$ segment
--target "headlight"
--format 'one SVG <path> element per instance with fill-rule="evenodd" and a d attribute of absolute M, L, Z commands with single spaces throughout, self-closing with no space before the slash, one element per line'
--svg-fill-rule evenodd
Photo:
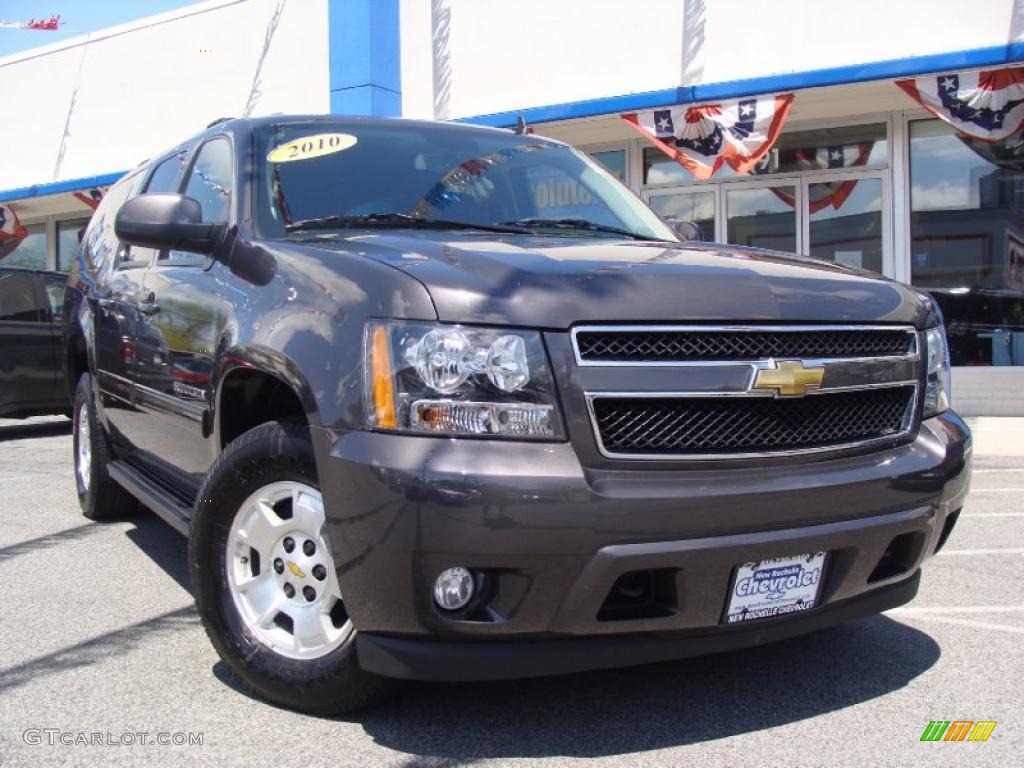
<path fill-rule="evenodd" d="M 365 349 L 366 395 L 369 428 L 418 433 L 497 436 L 521 439 L 562 439 L 563 434 L 552 377 L 540 333 L 531 330 L 511 329 L 486 329 L 437 324 L 373 321 L 367 325 Z"/>
<path fill-rule="evenodd" d="M 944 328 L 938 326 L 925 331 L 925 345 L 926 379 L 923 417 L 927 418 L 941 413 L 950 407 L 950 367 L 949 353 Z"/>

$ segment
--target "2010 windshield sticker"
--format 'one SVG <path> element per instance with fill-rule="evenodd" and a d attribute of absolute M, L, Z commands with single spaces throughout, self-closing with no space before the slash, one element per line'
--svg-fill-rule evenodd
<path fill-rule="evenodd" d="M 299 138 L 273 148 L 267 155 L 267 161 L 278 163 L 310 159 L 345 150 L 357 144 L 357 138 L 353 135 L 342 133 L 324 133 Z"/>

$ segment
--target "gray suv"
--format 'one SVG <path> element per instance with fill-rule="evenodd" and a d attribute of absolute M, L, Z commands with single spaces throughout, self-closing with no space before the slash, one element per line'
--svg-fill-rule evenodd
<path fill-rule="evenodd" d="M 949 538 L 967 491 L 971 450 L 969 429 L 949 408 L 947 350 L 940 314 L 928 296 L 868 273 L 785 253 L 686 241 L 584 153 L 558 142 L 502 130 L 399 120 L 280 116 L 223 121 L 141 166 L 112 187 L 91 222 L 65 298 L 67 372 L 74 399 L 74 455 L 79 498 L 86 517 L 105 518 L 145 505 L 189 537 L 190 571 L 199 614 L 218 653 L 250 687 L 271 701 L 309 712 L 342 712 L 376 701 L 397 679 L 492 680 L 666 660 L 778 640 L 891 608 L 915 597 L 923 564 Z"/>

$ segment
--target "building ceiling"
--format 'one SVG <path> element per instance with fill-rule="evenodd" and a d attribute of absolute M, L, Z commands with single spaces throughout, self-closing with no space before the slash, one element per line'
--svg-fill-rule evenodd
<path fill-rule="evenodd" d="M 917 105 L 890 80 L 805 89 L 797 91 L 786 127 L 797 128 L 824 120 L 854 117 L 903 110 L 918 110 Z M 577 145 L 584 145 L 623 141 L 638 138 L 639 134 L 615 114 L 540 124 L 533 127 L 538 134 Z"/>

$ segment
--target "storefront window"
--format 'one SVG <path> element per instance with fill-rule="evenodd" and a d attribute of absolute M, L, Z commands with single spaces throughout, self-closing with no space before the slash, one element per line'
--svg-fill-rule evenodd
<path fill-rule="evenodd" d="M 89 218 L 58 221 L 56 226 L 57 238 L 57 269 L 61 271 L 68 271 L 77 255 L 82 235 L 89 222 Z"/>
<path fill-rule="evenodd" d="M 1012 150 L 1021 145 L 1022 136 L 1013 137 L 1004 145 L 987 145 L 963 140 L 952 128 L 937 120 L 923 120 L 910 123 L 912 232 L 911 268 L 913 284 L 931 292 L 944 312 L 954 365 L 1024 365 L 1024 164 Z"/>
<path fill-rule="evenodd" d="M 627 164 L 626 151 L 623 149 L 593 152 L 587 154 L 599 163 L 614 176 L 620 181 L 626 183 L 626 170 Z"/>
<path fill-rule="evenodd" d="M 700 227 L 704 240 L 711 241 L 715 239 L 715 226 L 716 222 L 715 211 L 715 193 L 711 191 L 687 191 L 656 195 L 652 195 L 649 201 L 650 207 L 666 220 L 679 220 L 692 222 Z"/>
<path fill-rule="evenodd" d="M 727 242 L 735 244 L 792 252 L 797 251 L 797 218 L 794 203 L 797 188 L 788 184 L 768 187 L 731 188 L 726 192 L 727 226 Z"/>
<path fill-rule="evenodd" d="M 15 249 L 0 262 L 3 267 L 15 267 L 31 269 L 47 269 L 47 249 L 46 228 L 44 224 L 25 225 L 28 236 L 20 242 Z"/>
<path fill-rule="evenodd" d="M 808 184 L 809 232 L 809 256 L 854 267 L 882 273 L 883 263 L 882 180 L 877 178 L 862 178 Z"/>

